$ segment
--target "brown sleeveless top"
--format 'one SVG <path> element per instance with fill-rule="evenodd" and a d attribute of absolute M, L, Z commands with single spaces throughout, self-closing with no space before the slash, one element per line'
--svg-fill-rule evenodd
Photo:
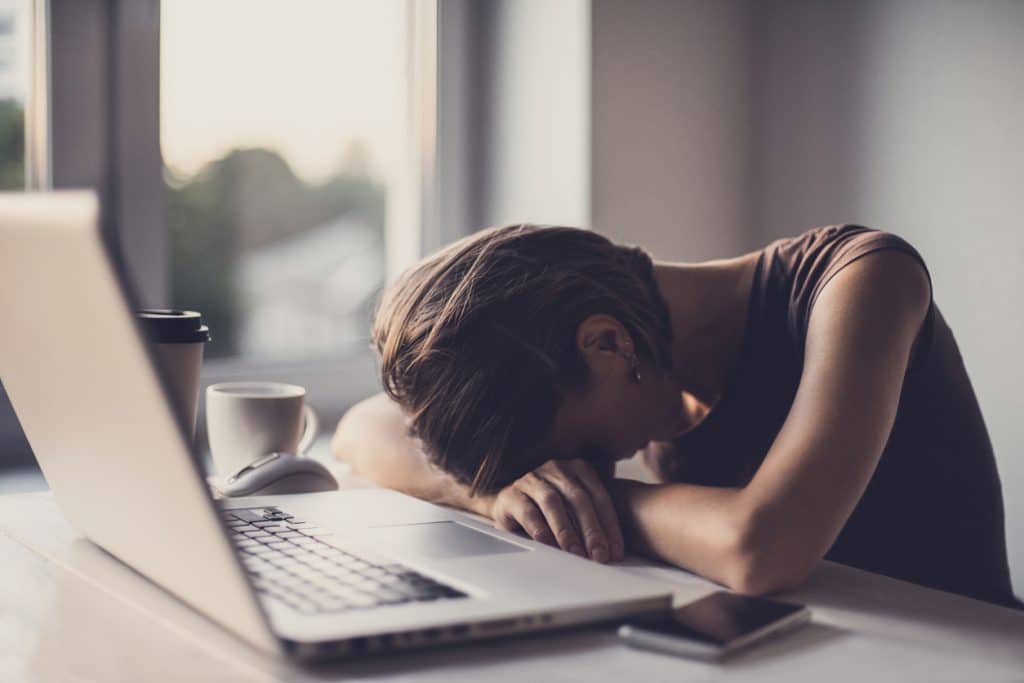
<path fill-rule="evenodd" d="M 999 479 L 989 437 L 953 334 L 932 301 L 906 374 L 894 427 L 870 484 L 825 558 L 862 569 L 991 602 L 1018 607 L 1011 590 L 1005 542 L 1003 506 Z M 898 236 L 858 226 L 846 225 L 817 228 L 797 237 L 774 242 L 761 250 L 751 291 L 747 325 L 738 363 L 724 394 L 701 422 L 674 442 L 678 455 L 671 460 L 653 463 L 664 479 L 714 486 L 742 486 L 750 480 L 782 426 L 797 391 L 803 363 L 803 348 L 811 310 L 819 292 L 837 272 L 862 256 L 885 248 L 903 251 L 925 265 L 917 251 Z"/>

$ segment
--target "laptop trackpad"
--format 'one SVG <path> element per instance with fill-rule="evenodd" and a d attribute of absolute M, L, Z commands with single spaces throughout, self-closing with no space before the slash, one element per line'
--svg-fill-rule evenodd
<path fill-rule="evenodd" d="M 521 552 L 529 549 L 455 522 L 436 522 L 380 527 L 367 530 L 367 537 L 373 541 L 404 555 L 413 555 L 429 559 L 444 559 Z"/>

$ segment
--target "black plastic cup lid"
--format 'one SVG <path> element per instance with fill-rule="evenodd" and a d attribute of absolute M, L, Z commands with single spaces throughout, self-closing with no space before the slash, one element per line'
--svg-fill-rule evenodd
<path fill-rule="evenodd" d="M 171 344 L 176 343 L 204 343 L 210 340 L 209 328 L 203 324 L 200 313 L 193 311 L 186 311 L 167 309 L 144 309 L 136 313 L 146 337 L 153 343 Z"/>

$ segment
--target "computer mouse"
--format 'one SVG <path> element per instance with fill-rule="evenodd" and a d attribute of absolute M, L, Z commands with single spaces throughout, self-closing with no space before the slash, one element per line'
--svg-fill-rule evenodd
<path fill-rule="evenodd" d="M 267 455 L 247 465 L 231 475 L 218 487 L 223 495 L 231 497 L 258 495 L 289 494 L 334 490 L 338 489 L 338 483 L 324 465 L 308 457 L 300 457 L 290 453 L 276 452 Z"/>

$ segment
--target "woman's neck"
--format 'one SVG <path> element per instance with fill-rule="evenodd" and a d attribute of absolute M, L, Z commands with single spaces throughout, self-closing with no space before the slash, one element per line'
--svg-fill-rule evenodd
<path fill-rule="evenodd" d="M 681 389 L 691 394 L 708 406 L 713 405 L 721 396 L 738 359 L 746 326 L 750 290 L 757 256 L 755 252 L 734 258 L 693 264 L 661 262 L 655 264 L 654 275 L 669 309 L 673 334 L 673 374 Z"/>

